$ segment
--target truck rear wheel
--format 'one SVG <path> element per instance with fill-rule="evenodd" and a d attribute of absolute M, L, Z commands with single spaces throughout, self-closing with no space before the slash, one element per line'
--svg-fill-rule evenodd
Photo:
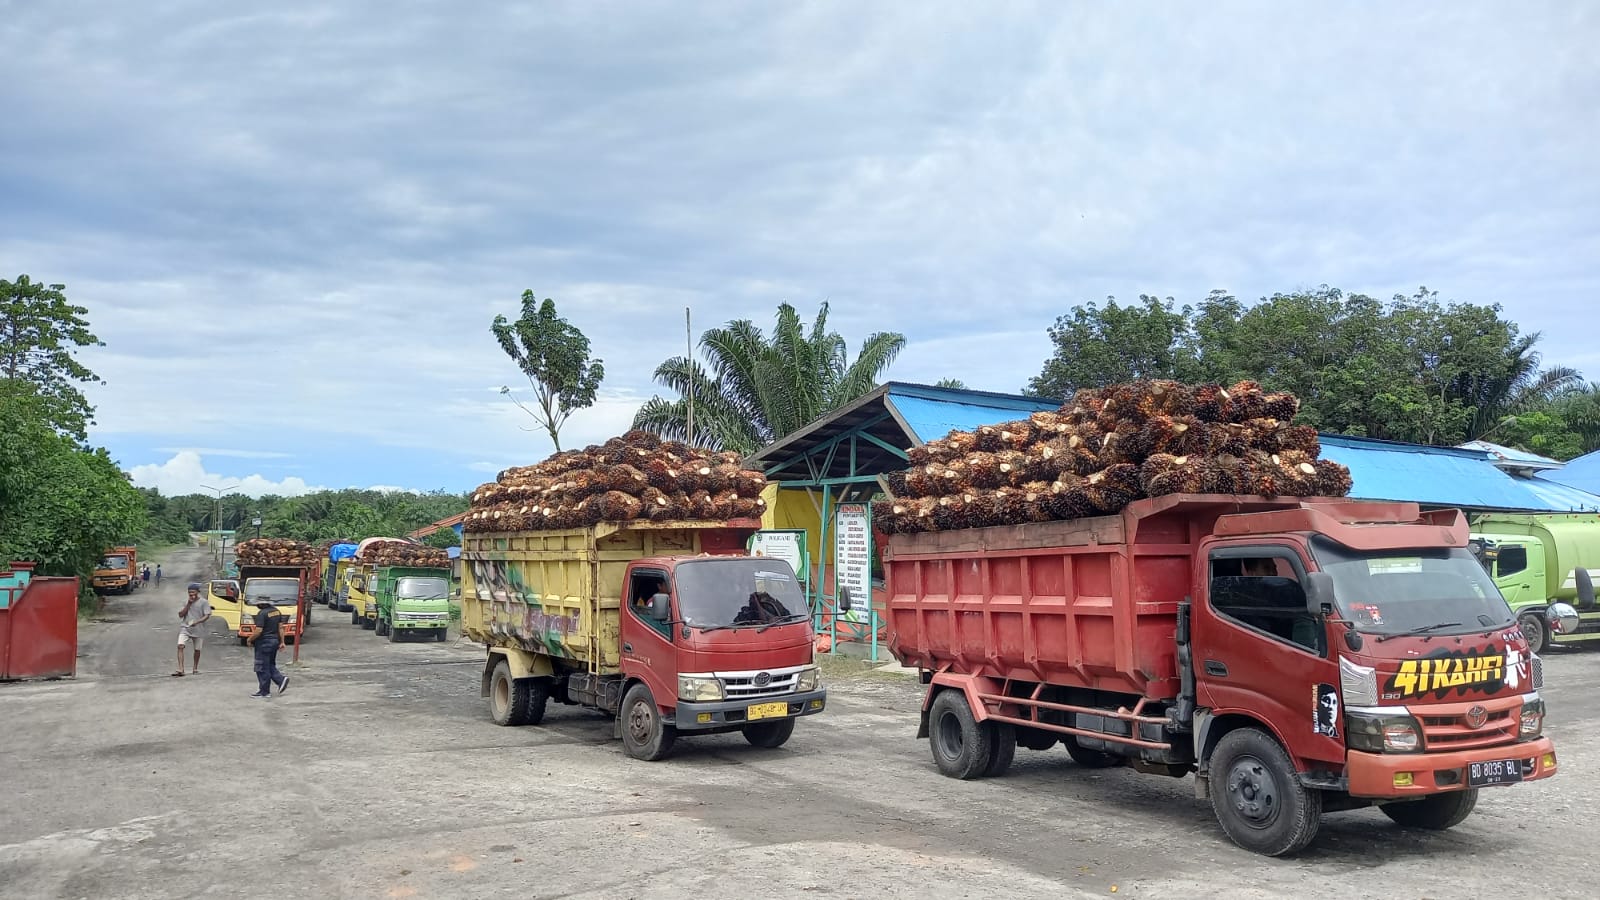
<path fill-rule="evenodd" d="M 624 751 L 632 758 L 647 761 L 658 761 L 670 754 L 676 738 L 676 728 L 665 722 L 648 688 L 643 683 L 636 683 L 626 693 L 620 711 Z"/>
<path fill-rule="evenodd" d="M 353 609 L 351 612 L 351 625 L 360 625 L 361 621 L 359 616 Z"/>
<path fill-rule="evenodd" d="M 496 664 L 491 676 L 490 695 L 491 716 L 495 724 L 503 726 L 520 726 L 527 723 L 529 682 L 512 678 L 509 662 L 502 658 Z"/>
<path fill-rule="evenodd" d="M 1057 736 L 1053 733 L 1035 728 L 1025 728 L 1018 728 L 1018 736 L 1017 741 L 1020 747 L 1036 751 L 1046 751 L 1054 747 L 1058 740 Z"/>
<path fill-rule="evenodd" d="M 965 780 L 979 777 L 989 766 L 994 737 L 992 729 L 983 728 L 976 722 L 963 693 L 957 690 L 944 690 L 934 699 L 930 712 L 929 734 L 931 751 L 937 767 L 946 776 Z"/>
<path fill-rule="evenodd" d="M 1464 821 L 1475 808 L 1479 792 L 1477 788 L 1438 794 L 1416 800 L 1384 804 L 1380 806 L 1381 811 L 1401 827 L 1431 830 L 1446 830 Z"/>
<path fill-rule="evenodd" d="M 1070 756 L 1076 764 L 1085 768 L 1098 769 L 1113 767 L 1124 764 L 1124 758 L 1116 754 L 1082 746 L 1076 736 L 1069 735 L 1062 737 L 1062 742 Z"/>
<path fill-rule="evenodd" d="M 385 636 L 391 634 L 391 627 L 389 622 L 379 617 L 374 617 L 374 626 L 375 636 Z"/>
<path fill-rule="evenodd" d="M 361 624 L 364 630 L 375 630 L 376 626 L 376 619 L 373 617 L 363 617 L 361 620 Z"/>
<path fill-rule="evenodd" d="M 1010 723 L 984 723 L 979 726 L 991 729 L 991 743 L 990 754 L 982 777 L 998 777 L 1004 775 L 1013 763 L 1018 744 L 1016 730 Z"/>
<path fill-rule="evenodd" d="M 1544 618 L 1536 612 L 1526 612 L 1519 616 L 1518 621 L 1519 626 L 1528 642 L 1530 651 L 1536 654 L 1543 653 L 1550 640 L 1549 628 Z"/>
<path fill-rule="evenodd" d="M 1300 786 L 1290 757 L 1272 736 L 1255 728 L 1241 728 L 1222 736 L 1210 760 L 1213 809 L 1224 831 L 1239 846 L 1271 857 L 1300 851 L 1313 840 L 1319 828 L 1322 809 L 1322 793 Z"/>
<path fill-rule="evenodd" d="M 792 735 L 795 727 L 796 719 L 789 718 L 781 720 L 747 725 L 742 729 L 745 739 L 755 747 L 774 749 L 780 747 L 788 741 Z"/>

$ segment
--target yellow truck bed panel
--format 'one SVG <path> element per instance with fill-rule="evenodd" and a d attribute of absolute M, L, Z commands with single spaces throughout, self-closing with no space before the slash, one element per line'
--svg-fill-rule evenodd
<path fill-rule="evenodd" d="M 695 555 L 702 552 L 701 530 L 728 528 L 728 523 L 704 521 L 602 523 L 593 527 L 552 531 L 470 534 L 463 535 L 461 578 L 464 634 L 490 646 L 522 649 L 572 661 L 574 665 L 598 674 L 614 674 L 620 666 L 619 618 L 626 568 L 631 561 L 647 557 Z"/>

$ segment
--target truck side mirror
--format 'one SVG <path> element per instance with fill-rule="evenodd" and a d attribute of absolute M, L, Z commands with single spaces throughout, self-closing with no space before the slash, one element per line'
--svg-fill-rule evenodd
<path fill-rule="evenodd" d="M 1307 573 L 1304 587 L 1308 612 L 1315 616 L 1322 616 L 1325 610 L 1331 610 L 1334 606 L 1334 586 L 1332 576 L 1324 571 Z"/>
<path fill-rule="evenodd" d="M 657 593 L 652 596 L 650 603 L 649 613 L 652 618 L 664 622 L 670 618 L 670 595 L 666 593 Z"/>

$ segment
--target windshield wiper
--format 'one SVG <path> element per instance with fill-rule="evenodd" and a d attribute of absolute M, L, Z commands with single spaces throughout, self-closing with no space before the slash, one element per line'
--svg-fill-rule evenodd
<path fill-rule="evenodd" d="M 771 627 L 784 624 L 790 624 L 810 617 L 810 613 L 794 613 L 763 625 L 757 629 L 757 633 L 761 633 Z"/>
<path fill-rule="evenodd" d="M 708 626 L 694 626 L 699 628 L 702 634 L 720 630 L 750 627 L 759 623 L 730 623 Z"/>
<path fill-rule="evenodd" d="M 1378 637 L 1377 641 L 1381 643 L 1391 638 L 1420 635 L 1444 628 L 1459 626 L 1461 622 L 1442 622 L 1417 627 L 1404 632 L 1386 634 Z"/>

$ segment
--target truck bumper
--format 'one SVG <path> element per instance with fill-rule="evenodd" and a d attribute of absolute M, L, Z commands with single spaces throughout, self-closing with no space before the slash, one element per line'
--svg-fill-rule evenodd
<path fill-rule="evenodd" d="M 398 620 L 392 623 L 392 627 L 398 631 L 407 631 L 411 630 L 428 631 L 447 628 L 449 623 L 447 619 L 440 621 L 410 621 Z"/>
<path fill-rule="evenodd" d="M 748 701 L 699 702 L 694 703 L 680 701 L 675 709 L 674 724 L 679 731 L 728 730 L 753 722 L 778 720 L 815 714 L 825 709 L 826 689 Z M 751 708 L 776 703 L 785 703 L 787 708 L 783 716 L 768 716 L 757 719 L 749 719 Z"/>
<path fill-rule="evenodd" d="M 1521 763 L 1522 782 L 1546 778 L 1556 773 L 1557 767 L 1553 744 L 1546 736 L 1528 741 L 1463 751 L 1408 754 L 1378 754 L 1356 751 L 1348 751 L 1346 770 L 1350 796 L 1377 799 L 1403 799 L 1469 788 L 1467 770 L 1470 763 L 1503 760 L 1517 760 Z M 1396 785 L 1397 776 L 1403 782 L 1409 773 L 1410 784 Z"/>

